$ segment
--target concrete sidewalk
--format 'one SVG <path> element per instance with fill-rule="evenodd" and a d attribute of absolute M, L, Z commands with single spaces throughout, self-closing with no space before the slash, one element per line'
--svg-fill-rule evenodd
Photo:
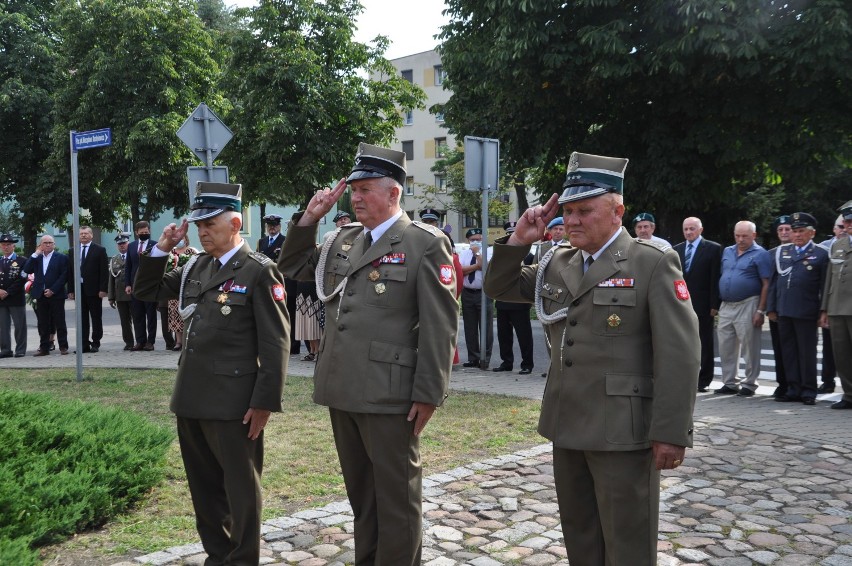
<path fill-rule="evenodd" d="M 663 474 L 658 563 L 667 566 L 702 564 L 714 566 L 745 566 L 750 564 L 852 566 L 852 411 L 829 410 L 830 401 L 839 399 L 839 394 L 822 396 L 815 407 L 775 403 L 770 396 L 775 383 L 765 382 L 752 399 L 699 393 L 695 411 L 696 425 L 695 445 L 680 468 Z M 567 564 L 553 485 L 551 447 L 544 445 L 429 476 L 424 483 L 424 563 L 431 566 L 521 564 L 532 565 Z M 343 565 L 353 561 L 352 514 L 348 502 L 342 501 L 265 522 L 262 564 Z M 174 352 L 124 352 L 114 311 L 105 311 L 106 329 L 100 353 L 83 355 L 84 368 L 98 367 L 174 369 L 179 356 Z M 546 382 L 537 371 L 528 376 L 455 367 L 450 389 L 540 399 Z M 125 566 L 144 564 L 203 564 L 204 555 L 199 543 L 193 543 L 111 564 Z M 75 356 L 48 356 L 0 360 L 0 368 L 75 367 Z M 290 374 L 312 376 L 314 363 L 290 357 Z M 33 326 L 30 330 L 30 353 L 38 345 Z M 73 312 L 68 308 L 68 320 L 73 324 Z M 68 337 L 73 349 L 73 329 Z"/>

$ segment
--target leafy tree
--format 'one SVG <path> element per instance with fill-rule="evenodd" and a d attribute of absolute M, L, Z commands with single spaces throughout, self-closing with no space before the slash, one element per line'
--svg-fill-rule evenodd
<path fill-rule="evenodd" d="M 197 104 L 203 101 L 220 112 L 225 104 L 215 87 L 220 70 L 211 56 L 213 41 L 195 12 L 196 4 L 185 0 L 62 0 L 59 7 L 59 18 L 62 37 L 61 83 L 57 91 L 53 133 L 54 147 L 48 166 L 55 183 L 68 184 L 69 130 L 83 131 L 105 127 L 112 127 L 113 145 L 78 153 L 81 207 L 88 209 L 96 226 L 114 226 L 116 215 L 134 220 L 153 219 L 171 207 L 178 215 L 186 210 L 189 204 L 185 167 L 199 164 L 174 134 Z M 69 211 L 70 198 L 67 192 L 58 204 Z"/>
<path fill-rule="evenodd" d="M 32 244 L 42 224 L 51 219 L 53 191 L 43 183 L 43 162 L 50 150 L 50 115 L 53 104 L 52 93 L 56 85 L 54 72 L 58 39 L 51 16 L 54 0 L 10 0 L 0 2 L 0 200 L 8 200 L 15 205 L 9 209 L 9 214 L 20 213 L 23 222 L 21 229 L 26 242 Z"/>
<path fill-rule="evenodd" d="M 778 179 L 769 186 L 784 191 L 783 210 L 806 207 L 816 199 L 835 199 L 822 189 L 829 175 L 852 162 L 852 21 L 847 0 L 690 0 L 676 3 L 647 0 L 540 0 L 447 0 L 451 22 L 443 28 L 441 55 L 453 96 L 443 109 L 452 132 L 500 138 L 502 151 L 512 163 L 539 167 L 538 188 L 545 193 L 558 189 L 571 150 L 631 157 L 626 184 L 627 201 L 635 212 L 646 208 L 679 227 L 680 219 L 689 214 L 714 215 L 726 236 L 739 215 L 749 211 L 746 194 L 765 186 L 767 177 Z"/>
<path fill-rule="evenodd" d="M 240 13 L 245 17 L 247 29 L 235 36 L 232 59 L 225 74 L 226 90 L 235 108 L 227 119 L 235 133 L 228 159 L 236 176 L 244 185 L 244 197 L 253 202 L 269 202 L 277 204 L 306 203 L 315 189 L 331 182 L 350 169 L 359 142 L 388 143 L 394 134 L 394 128 L 403 124 L 398 108 L 407 109 L 421 106 L 425 97 L 420 89 L 401 78 L 383 55 L 388 40 L 379 36 L 372 47 L 353 41 L 354 21 L 363 8 L 356 0 L 261 0 L 259 6 Z"/>

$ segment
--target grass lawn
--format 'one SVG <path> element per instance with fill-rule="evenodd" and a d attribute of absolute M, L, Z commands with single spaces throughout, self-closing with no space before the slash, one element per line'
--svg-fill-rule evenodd
<path fill-rule="evenodd" d="M 264 518 L 269 519 L 336 500 L 346 499 L 326 408 L 311 403 L 312 379 L 290 376 L 284 391 L 284 413 L 273 415 L 265 431 L 264 498 Z M 421 441 L 424 475 L 545 442 L 536 432 L 540 403 L 536 401 L 470 393 L 454 393 L 435 414 L 425 430 Z M 153 490 L 139 508 L 109 523 L 97 532 L 83 533 L 62 545 L 45 549 L 44 556 L 64 565 L 56 556 L 75 551 L 113 556 L 139 552 L 146 553 L 197 540 L 191 503 L 176 439 L 168 454 L 166 481 Z M 135 411 L 158 423 L 174 428 L 174 419 L 168 408 L 175 372 L 168 370 L 87 369 L 89 378 L 78 384 L 73 369 L 5 370 L 0 375 L 0 387 L 30 392 L 46 392 L 65 399 L 75 398 Z"/>

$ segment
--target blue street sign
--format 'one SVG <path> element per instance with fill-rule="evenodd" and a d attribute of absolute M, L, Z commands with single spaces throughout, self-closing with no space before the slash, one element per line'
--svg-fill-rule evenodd
<path fill-rule="evenodd" d="M 111 131 L 110 127 L 104 129 L 82 132 L 73 132 L 73 150 L 78 151 L 84 149 L 107 146 L 112 145 Z"/>

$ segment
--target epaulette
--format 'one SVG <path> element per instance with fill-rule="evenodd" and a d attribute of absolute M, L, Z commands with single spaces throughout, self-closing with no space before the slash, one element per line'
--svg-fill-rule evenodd
<path fill-rule="evenodd" d="M 262 265 L 266 265 L 272 263 L 272 261 L 269 257 L 262 253 L 253 251 L 249 253 L 249 257 L 250 257 Z"/>
<path fill-rule="evenodd" d="M 416 226 L 428 232 L 436 237 L 446 235 L 443 231 L 432 225 L 424 223 L 420 221 L 413 221 L 412 223 Z"/>
<path fill-rule="evenodd" d="M 638 243 L 646 245 L 651 247 L 663 253 L 673 248 L 670 245 L 666 244 L 659 243 L 655 241 L 651 240 L 646 240 L 637 238 L 634 240 Z"/>

